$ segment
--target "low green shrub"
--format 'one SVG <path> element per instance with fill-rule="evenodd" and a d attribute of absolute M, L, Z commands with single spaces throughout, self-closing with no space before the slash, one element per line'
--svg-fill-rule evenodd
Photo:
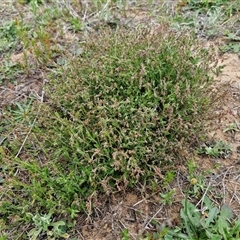
<path fill-rule="evenodd" d="M 34 215 L 39 212 L 52 215 L 60 213 L 74 218 L 79 211 L 85 211 L 91 213 L 97 194 L 101 192 L 109 194 L 115 191 L 123 190 L 141 180 L 154 181 L 159 171 L 174 168 L 182 157 L 181 153 L 183 149 L 188 149 L 195 141 L 203 130 L 203 121 L 209 107 L 211 94 L 210 87 L 213 80 L 209 73 L 210 69 L 209 64 L 210 58 L 206 50 L 201 49 L 194 38 L 188 35 L 177 35 L 165 28 L 156 29 L 152 32 L 142 29 L 131 31 L 117 29 L 115 32 L 106 29 L 93 36 L 82 44 L 83 53 L 68 63 L 53 70 L 46 91 L 47 102 L 42 104 L 36 123 L 28 137 L 22 150 L 24 154 L 14 159 L 14 165 L 19 169 L 11 183 L 15 190 L 7 200 L 13 203 L 21 197 L 26 198 L 30 204 L 26 204 L 26 199 L 22 204 L 17 204 L 9 211 L 11 203 L 1 205 L 6 207 L 1 213 L 7 218 L 11 211 L 18 215 L 29 211 Z M 12 196 L 19 195 L 14 200 Z"/>

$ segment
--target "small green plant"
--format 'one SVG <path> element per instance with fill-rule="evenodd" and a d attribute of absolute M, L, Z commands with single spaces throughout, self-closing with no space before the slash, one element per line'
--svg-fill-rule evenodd
<path fill-rule="evenodd" d="M 199 198 L 201 193 L 203 193 L 206 189 L 207 188 L 205 180 L 203 175 L 198 175 L 195 177 L 190 178 L 190 189 L 188 190 L 188 194 L 195 197 Z"/>
<path fill-rule="evenodd" d="M 11 22 L 6 22 L 1 26 L 0 27 L 0 50 L 1 52 L 8 51 L 15 45 L 17 36 L 17 32 L 16 21 L 9 21 Z"/>
<path fill-rule="evenodd" d="M 224 157 L 228 156 L 231 152 L 231 147 L 230 145 L 226 143 L 221 140 L 217 141 L 216 141 L 210 144 L 205 144 L 197 151 L 199 155 L 200 154 L 205 154 L 211 157 Z"/>
<path fill-rule="evenodd" d="M 67 238 L 68 238 L 68 234 L 66 232 L 66 224 L 64 221 L 52 222 L 50 214 L 41 215 L 39 214 L 33 215 L 29 213 L 28 212 L 28 216 L 32 218 L 32 220 L 34 223 L 35 227 L 29 231 L 31 232 L 27 233 L 31 240 L 36 240 L 40 234 L 45 233 L 46 233 L 47 237 L 47 239 L 53 239 L 51 240 L 58 239 L 58 237 Z"/>
<path fill-rule="evenodd" d="M 223 52 L 233 52 L 239 54 L 240 54 L 240 42 L 239 31 L 238 31 L 235 33 L 229 32 L 227 35 L 228 42 L 225 44 L 221 46 L 220 45 L 220 50 Z"/>
<path fill-rule="evenodd" d="M 19 3 L 24 4 L 37 4 L 35 5 L 40 4 L 41 4 L 45 1 L 43 0 L 18 0 Z"/>
<path fill-rule="evenodd" d="M 175 189 L 173 189 L 165 193 L 160 193 L 161 198 L 160 201 L 162 203 L 165 205 L 172 205 L 172 200 L 173 196 L 175 193 Z"/>
<path fill-rule="evenodd" d="M 2 219 L 0 219 L 0 240 L 5 240 L 9 239 L 6 233 L 4 233 L 6 232 L 1 230 L 6 228 L 5 223 L 6 222 Z M 1 162 L 1 157 L 0 160 Z"/>
<path fill-rule="evenodd" d="M 7 240 L 8 238 L 8 236 L 6 235 L 4 236 L 0 236 L 0 240 Z"/>
<path fill-rule="evenodd" d="M 188 178 L 190 185 L 190 187 L 187 193 L 193 197 L 195 197 L 199 198 L 202 193 L 206 190 L 206 183 L 204 178 L 204 174 L 202 173 L 199 174 L 197 171 L 198 166 L 196 162 L 194 160 L 190 160 L 187 162 L 188 174 Z"/>
<path fill-rule="evenodd" d="M 177 227 L 173 230 L 169 230 L 164 237 L 165 240 L 172 240 L 176 239 L 181 240 L 185 239 L 200 240 L 206 239 L 207 240 L 219 240 L 240 239 L 240 217 L 236 220 L 234 220 L 231 208 L 226 204 L 222 206 L 220 210 L 216 207 L 213 204 L 209 198 L 205 196 L 203 200 L 203 203 L 200 209 L 191 203 L 186 199 L 182 201 L 183 208 L 181 210 L 180 214 L 182 221 L 182 225 Z"/>
<path fill-rule="evenodd" d="M 31 117 L 30 117 L 32 106 L 33 99 L 29 99 L 27 103 L 21 102 L 17 102 L 15 103 L 15 107 L 10 108 L 10 113 L 11 113 L 13 118 L 11 119 L 16 123 L 26 123 L 30 125 L 31 125 Z"/>
<path fill-rule="evenodd" d="M 165 187 L 169 184 L 172 183 L 175 178 L 176 173 L 172 170 L 167 171 L 164 175 L 163 186 L 164 187 Z"/>
<path fill-rule="evenodd" d="M 199 0 L 195 0 L 187 1 L 183 0 L 178 2 L 177 9 L 177 13 L 174 18 L 173 26 L 179 30 L 183 29 L 184 31 L 187 29 L 191 29 L 199 36 L 207 37 L 211 37 L 222 36 L 224 32 L 229 31 L 229 28 L 235 29 L 239 29 L 237 21 L 235 18 L 238 19 L 237 15 L 239 10 L 239 0 L 231 0 L 233 1 L 225 0 L 214 1 L 204 0 L 206 1 Z M 222 47 L 222 50 L 225 51 L 233 50 L 233 46 L 236 52 L 240 47 L 235 43 L 231 43 L 230 45 L 228 44 Z"/>
<path fill-rule="evenodd" d="M 227 127 L 222 131 L 225 132 L 236 132 L 240 131 L 239 127 L 239 123 L 237 122 L 233 123 L 231 123 L 227 125 Z"/>
<path fill-rule="evenodd" d="M 3 61 L 0 67 L 1 74 L 0 77 L 0 84 L 3 83 L 9 83 L 14 84 L 16 83 L 19 76 L 19 75 L 23 73 L 22 69 L 21 68 L 20 64 L 13 63 L 13 62 L 9 60 L 4 60 L 6 61 Z"/>
<path fill-rule="evenodd" d="M 188 6 L 195 10 L 198 9 L 204 9 L 202 10 L 212 8 L 214 7 L 219 6 L 226 4 L 227 1 L 228 3 L 228 0 L 214 0 L 216 1 L 208 0 L 189 0 L 188 2 Z"/>
<path fill-rule="evenodd" d="M 70 19 L 71 29 L 76 32 L 82 30 L 83 26 L 82 23 L 79 18 L 74 18 L 74 17 Z"/>
<path fill-rule="evenodd" d="M 21 64 L 23 69 L 27 74 L 31 73 L 28 71 L 32 68 L 34 69 L 39 67 L 39 66 L 43 67 L 48 65 L 52 63 L 54 57 L 59 54 L 60 50 L 57 44 L 53 45 L 54 40 L 55 42 L 52 30 L 48 25 L 54 17 L 59 17 L 57 10 L 53 11 L 47 9 L 40 15 L 37 3 L 35 1 L 31 3 L 33 7 L 32 11 L 34 16 L 31 22 L 26 23 L 23 18 L 17 19 L 17 37 L 23 47 L 23 63 Z"/>
<path fill-rule="evenodd" d="M 129 230 L 128 229 L 124 229 L 122 232 L 122 238 L 120 239 L 125 240 L 130 240 L 131 238 L 129 234 Z"/>

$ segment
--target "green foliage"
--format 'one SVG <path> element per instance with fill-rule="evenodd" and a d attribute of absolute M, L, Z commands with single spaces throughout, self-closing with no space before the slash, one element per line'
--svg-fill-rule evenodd
<path fill-rule="evenodd" d="M 175 174 L 176 175 L 174 171 L 170 170 L 168 171 L 164 174 L 163 187 L 165 187 L 170 183 L 172 183 L 175 178 Z"/>
<path fill-rule="evenodd" d="M 232 150 L 230 145 L 226 143 L 221 140 L 220 141 L 216 141 L 211 144 L 204 144 L 198 151 L 199 154 L 205 154 L 212 157 L 224 157 L 230 154 Z"/>
<path fill-rule="evenodd" d="M 0 83 L 19 83 L 24 79 L 28 80 L 36 73 L 41 72 L 42 79 L 47 79 L 46 94 L 46 102 L 41 105 L 33 101 L 19 102 L 1 110 L 0 143 L 1 192 L 0 211 L 0 239 L 36 239 L 40 238 L 51 239 L 67 238 L 68 222 L 77 223 L 76 219 L 84 210 L 89 216 L 92 212 L 99 192 L 110 194 L 115 191 L 122 191 L 140 181 L 144 180 L 153 187 L 163 187 L 164 191 L 160 195 L 162 204 L 171 205 L 174 192 L 169 185 L 175 177 L 175 166 L 182 157 L 181 152 L 182 148 L 190 149 L 197 139 L 201 131 L 210 102 L 209 95 L 209 87 L 212 83 L 207 52 L 199 48 L 194 37 L 172 33 L 161 23 L 163 31 L 156 29 L 151 32 L 138 26 L 136 31 L 129 27 L 133 22 L 135 10 L 128 0 L 67 1 L 35 0 L 17 0 L 13 7 L 19 12 L 0 27 L 0 50 L 3 54 Z M 184 32 L 187 28 L 194 29 L 197 34 L 204 32 L 208 36 L 216 36 L 218 31 L 223 32 L 222 27 L 227 23 L 235 25 L 230 18 L 239 11 L 239 1 L 203 1 L 193 0 L 186 2 L 181 14 L 174 13 L 175 18 L 170 21 Z M 207 188 L 202 174 L 196 174 L 196 165 L 188 163 L 190 188 L 189 196 L 198 197 Z M 135 7 L 140 6 L 136 20 L 143 6 L 153 10 L 142 15 L 164 19 L 169 17 L 159 15 L 170 11 L 171 1 L 167 1 L 161 6 L 151 1 L 136 1 Z M 239 52 L 239 38 L 233 27 L 228 32 L 227 37 L 229 41 L 224 51 L 232 51 Z M 223 146 L 206 146 L 205 154 L 217 156 L 229 148 Z M 227 229 L 226 218 L 222 217 L 228 209 L 212 214 L 222 229 Z M 12 62 L 7 58 L 13 52 L 22 56 L 18 63 Z M 193 230 L 190 222 L 190 232 L 180 228 L 174 230 L 177 234 L 190 235 Z M 146 239 L 160 239 L 167 233 L 166 229 Z M 131 239 L 131 233 L 126 228 L 122 233 L 122 239 Z M 238 236 L 239 219 L 233 227 L 233 236 Z M 194 207 L 188 205 L 193 217 L 199 220 L 199 215 L 195 213 Z M 157 178 L 160 172 L 165 174 L 161 186 Z M 232 125 L 225 131 L 238 131 L 237 127 Z M 111 26 L 114 32 L 107 30 L 106 25 Z M 226 234 L 219 227 L 218 234 Z M 123 24 L 128 28 L 117 29 Z M 157 222 L 156 229 L 162 228 Z M 183 220 L 185 212 L 181 210 Z"/>
<path fill-rule="evenodd" d="M 20 66 L 19 65 L 19 64 L 14 63 L 8 60 L 4 60 L 6 61 L 3 61 L 1 66 L 0 67 L 1 74 L 0 77 L 0 83 L 16 83 L 17 80 L 20 74 L 22 74 L 22 71 Z"/>
<path fill-rule="evenodd" d="M 129 230 L 128 229 L 124 229 L 124 231 L 122 233 L 122 240 L 130 240 L 131 238 L 129 235 Z"/>
<path fill-rule="evenodd" d="M 179 1 L 177 6 L 178 14 L 176 14 L 172 23 L 175 28 L 185 31 L 191 29 L 199 36 L 206 38 L 207 37 L 214 37 L 223 36 L 224 33 L 230 29 L 233 29 L 234 34 L 238 32 L 239 26 L 237 14 L 238 14 L 240 4 L 239 0 L 231 0 L 233 1 L 225 0 L 214 1 L 206 0 L 194 0 L 184 1 Z M 223 51 L 233 50 L 233 46 L 227 45 L 223 47 Z M 232 43 L 231 45 L 234 45 L 235 51 L 239 48 L 236 44 Z"/>
<path fill-rule="evenodd" d="M 199 198 L 206 189 L 207 188 L 206 183 L 204 177 L 204 173 L 200 173 L 200 175 L 197 171 L 198 166 L 194 160 L 191 160 L 187 162 L 188 172 L 188 178 L 190 185 L 190 189 L 189 187 L 188 193 L 191 197 L 195 197 Z"/>
<path fill-rule="evenodd" d="M 182 221 L 182 226 L 177 227 L 173 230 L 169 230 L 163 238 L 167 240 L 180 239 L 204 240 L 202 239 L 221 240 L 239 239 L 240 235 L 240 218 L 234 221 L 232 218 L 232 211 L 228 204 L 223 205 L 220 210 L 212 204 L 211 200 L 207 197 L 204 197 L 202 209 L 199 209 L 194 205 L 187 200 L 186 199 L 182 201 L 183 208 L 181 210 L 180 214 Z"/>
<path fill-rule="evenodd" d="M 164 204 L 165 205 L 172 205 L 172 198 L 175 192 L 175 189 L 173 189 L 165 193 L 160 193 L 161 198 L 160 202 Z"/>
<path fill-rule="evenodd" d="M 8 238 L 8 236 L 4 235 L 6 236 L 0 236 L 0 240 L 7 240 Z"/>
<path fill-rule="evenodd" d="M 192 10 L 200 9 L 204 10 L 202 9 L 207 9 L 219 6 L 221 6 L 227 3 L 228 2 L 230 1 L 228 0 L 189 0 L 188 2 L 189 8 L 190 6 Z"/>
<path fill-rule="evenodd" d="M 6 22 L 1 26 L 0 27 L 0 52 L 10 50 L 15 44 L 17 34 L 16 26 L 16 22 L 14 21 L 8 21 L 10 22 Z"/>
<path fill-rule="evenodd" d="M 233 132 L 231 133 L 235 132 L 238 132 L 239 130 L 239 123 L 237 122 L 232 123 L 228 124 L 226 128 L 222 131 L 225 132 Z"/>
<path fill-rule="evenodd" d="M 18 38 L 17 33 L 17 21 L 13 20 L 12 21 L 4 22 L 5 23 L 0 26 L 0 51 L 3 57 L 4 56 L 9 56 L 12 51 L 13 51 L 14 47 L 16 47 Z M 20 68 L 17 64 L 10 61 L 7 57 L 1 61 L 0 70 L 1 73 L 0 78 L 0 84 L 3 83 L 7 82 L 7 83 L 11 82 L 12 83 L 16 81 L 17 77 L 17 73 L 21 73 Z"/>
<path fill-rule="evenodd" d="M 17 0 L 20 2 L 18 3 L 25 4 L 37 4 L 35 5 L 39 4 L 42 4 L 45 0 Z M 46 0 L 47 1 L 49 0 Z"/>
<path fill-rule="evenodd" d="M 232 33 L 228 33 L 227 36 L 228 42 L 224 45 L 220 46 L 220 50 L 223 52 L 228 52 L 230 51 L 235 53 L 240 54 L 240 37 L 236 34 Z"/>
<path fill-rule="evenodd" d="M 83 28 L 82 23 L 78 18 L 72 18 L 70 19 L 71 29 L 76 32 L 82 30 L 82 26 Z"/>
<path fill-rule="evenodd" d="M 100 187 L 109 192 L 115 186 L 124 187 L 152 174 L 153 166 L 164 166 L 167 162 L 171 164 L 174 154 L 171 152 L 177 152 L 181 139 L 188 143 L 200 128 L 200 120 L 197 115 L 202 114 L 208 103 L 207 99 L 203 97 L 207 90 L 207 86 L 211 79 L 204 72 L 203 57 L 205 57 L 204 52 L 200 52 L 198 56 L 190 56 L 190 50 L 185 46 L 191 44 L 191 40 L 186 37 L 180 37 L 177 42 L 174 35 L 162 36 L 161 31 L 158 36 L 142 36 L 140 32 L 131 34 L 120 31 L 115 34 L 108 32 L 99 39 L 89 40 L 81 57 L 68 66 L 64 66 L 63 71 L 69 73 L 62 78 L 56 75 L 52 76 L 53 80 L 48 90 L 51 95 L 51 108 L 47 107 L 48 121 L 41 119 L 44 128 L 48 129 L 49 133 L 46 142 L 47 146 L 57 148 L 52 156 L 55 160 L 62 158 L 65 163 L 61 172 L 69 172 L 72 167 L 81 169 L 82 177 L 77 182 L 83 182 L 94 190 Z M 186 54 L 186 61 L 182 61 L 182 55 Z M 160 37 L 167 38 L 162 42 Z M 200 64 L 198 68 L 192 67 Z"/>
<path fill-rule="evenodd" d="M 47 234 L 47 239 L 56 239 L 56 237 L 68 238 L 68 234 L 66 234 L 66 224 L 64 221 L 52 222 L 51 220 L 51 216 L 50 214 L 46 215 L 41 215 L 37 214 L 33 216 L 33 215 L 29 213 L 28 216 L 30 216 L 32 219 L 34 223 L 35 227 L 31 229 L 31 230 L 28 234 L 29 238 L 33 240 L 36 240 L 40 234 L 45 233 Z"/>
<path fill-rule="evenodd" d="M 13 117 L 12 121 L 13 120 L 16 123 L 22 123 L 24 122 L 29 124 L 30 126 L 31 124 L 31 107 L 33 99 L 31 99 L 26 103 L 16 102 L 14 107 L 10 108 L 9 110 Z"/>

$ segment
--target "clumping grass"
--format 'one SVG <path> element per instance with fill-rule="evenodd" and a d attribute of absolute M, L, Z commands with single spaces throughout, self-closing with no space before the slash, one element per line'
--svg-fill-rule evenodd
<path fill-rule="evenodd" d="M 8 231 L 14 226 L 15 235 L 25 225 L 31 224 L 36 236 L 43 231 L 48 235 L 48 229 L 40 222 L 40 230 L 36 228 L 36 219 L 43 220 L 47 215 L 47 226 L 55 226 L 60 220 L 60 226 L 66 229 L 67 223 L 73 222 L 79 212 L 92 213 L 98 193 L 110 194 L 133 186 L 139 181 L 157 182 L 159 169 L 163 171 L 178 165 L 182 150 L 191 146 L 198 138 L 203 129 L 203 120 L 210 103 L 210 86 L 213 80 L 209 75 L 209 55 L 199 47 L 191 35 L 176 35 L 164 26 L 153 31 L 140 28 L 134 31 L 101 29 L 98 33 L 82 43 L 83 53 L 49 73 L 49 83 L 46 88 L 46 103 L 17 104 L 17 109 L 12 110 L 19 123 L 31 128 L 31 132 L 26 132 L 15 141 L 11 141 L 7 146 L 2 148 L 1 164 L 6 167 L 5 173 L 6 177 L 3 187 L 3 192 L 0 205 L 3 228 Z M 23 113 L 27 120 L 19 121 Z M 60 234 L 65 234 L 65 230 L 59 230 Z M 32 230 L 29 236 L 34 235 Z"/>

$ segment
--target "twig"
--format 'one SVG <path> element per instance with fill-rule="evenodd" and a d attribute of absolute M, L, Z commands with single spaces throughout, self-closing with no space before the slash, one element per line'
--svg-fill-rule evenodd
<path fill-rule="evenodd" d="M 121 220 L 118 220 L 125 229 L 128 229 Z M 135 239 L 136 239 L 133 234 L 129 231 L 128 232 L 134 240 Z"/>
<path fill-rule="evenodd" d="M 182 189 L 179 182 L 179 170 L 177 173 L 177 181 L 178 187 L 181 193 L 184 197 L 185 199 L 185 196 L 183 192 L 182 193 Z"/>
<path fill-rule="evenodd" d="M 224 184 L 225 180 L 227 174 L 230 170 L 231 169 L 235 166 L 231 166 L 231 167 L 227 169 L 227 170 L 224 174 L 222 181 L 223 190 L 223 194 L 224 198 L 223 197 L 223 202 L 224 204 L 226 200 L 225 199 L 226 192 L 225 183 Z"/>
<path fill-rule="evenodd" d="M 33 122 L 25 138 L 24 139 L 24 140 L 16 155 L 15 154 L 15 158 L 17 158 L 21 152 L 31 132 L 35 124 L 40 112 L 41 105 L 39 105 L 36 117 L 35 117 Z M 44 91 L 42 91 L 41 102 L 42 103 L 43 103 L 44 93 Z"/>
<path fill-rule="evenodd" d="M 209 183 L 202 197 L 196 205 L 196 208 L 201 202 L 201 206 L 202 204 L 203 200 L 205 197 L 207 193 L 209 188 L 210 188 L 211 184 L 211 181 L 209 181 Z M 202 206 L 201 207 L 202 209 Z"/>
<path fill-rule="evenodd" d="M 79 230 L 78 232 L 77 230 L 78 235 L 80 236 L 82 240 L 86 240 L 85 239 Z"/>
<path fill-rule="evenodd" d="M 161 206 L 158 210 L 150 219 L 145 225 L 144 229 L 146 229 L 146 228 L 149 224 L 155 217 L 163 208 L 163 206 Z"/>

